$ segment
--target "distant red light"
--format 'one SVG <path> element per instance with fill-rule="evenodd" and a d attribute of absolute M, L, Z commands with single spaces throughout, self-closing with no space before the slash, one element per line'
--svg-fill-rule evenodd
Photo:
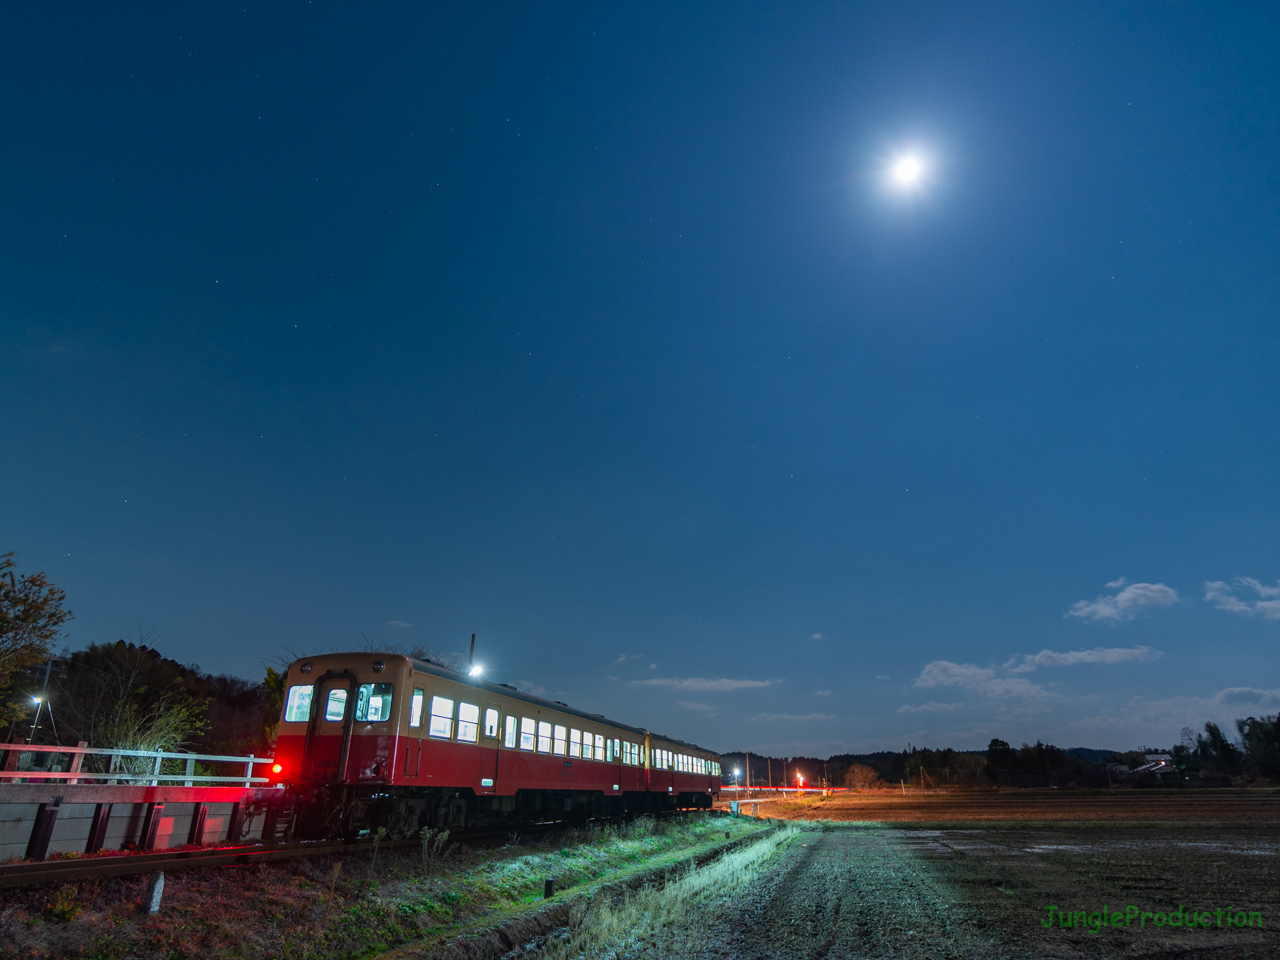
<path fill-rule="evenodd" d="M 282 765 L 277 763 L 272 766 L 273 773 L 277 774 L 281 773 L 283 768 Z"/>

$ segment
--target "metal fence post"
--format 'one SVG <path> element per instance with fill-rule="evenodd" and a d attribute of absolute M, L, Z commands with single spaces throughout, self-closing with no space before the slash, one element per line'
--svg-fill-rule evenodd
<path fill-rule="evenodd" d="M 190 787 L 193 786 L 193 782 L 195 762 L 194 758 L 190 758 L 186 760 L 185 767 L 185 775 L 187 779 L 184 782 L 184 786 Z"/>
<path fill-rule="evenodd" d="M 112 753 L 109 758 L 109 763 L 108 774 L 111 775 L 118 773 L 120 765 L 120 758 L 119 754 Z M 107 780 L 107 785 L 117 785 L 119 780 L 112 777 Z"/>
<path fill-rule="evenodd" d="M 150 786 L 158 786 L 158 778 L 161 771 L 161 767 L 163 756 L 162 751 L 158 750 L 155 753 L 155 758 L 152 773 L 152 778 Z"/>
<path fill-rule="evenodd" d="M 244 785 L 246 789 L 252 786 L 252 782 L 254 762 L 254 755 L 249 753 L 246 768 L 246 779 Z"/>

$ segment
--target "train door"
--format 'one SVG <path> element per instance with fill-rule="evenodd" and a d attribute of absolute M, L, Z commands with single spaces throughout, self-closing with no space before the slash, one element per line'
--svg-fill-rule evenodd
<path fill-rule="evenodd" d="M 421 686 L 414 686 L 409 706 L 408 736 L 405 741 L 404 777 L 417 779 L 421 774 L 422 736 L 423 726 L 422 722 L 425 705 L 425 692 Z"/>
<path fill-rule="evenodd" d="M 344 777 L 355 707 L 354 689 L 356 681 L 355 675 L 348 670 L 340 672 L 328 671 L 316 680 L 316 695 L 313 699 L 304 751 L 303 776 L 322 781 L 332 780 L 341 781 Z"/>
<path fill-rule="evenodd" d="M 480 759 L 480 787 L 478 792 L 482 794 L 491 794 L 496 792 L 500 757 L 499 743 L 500 729 L 500 708 L 496 703 L 486 703 L 482 719 Z"/>

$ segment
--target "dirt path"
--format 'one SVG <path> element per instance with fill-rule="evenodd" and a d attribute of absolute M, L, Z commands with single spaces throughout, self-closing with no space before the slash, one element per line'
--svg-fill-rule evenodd
<path fill-rule="evenodd" d="M 803 833 L 801 841 L 782 852 L 775 866 L 737 903 L 737 908 L 709 930 L 707 956 L 760 960 L 873 957 L 996 957 L 1005 955 L 992 935 L 982 929 L 976 917 L 942 878 L 911 851 L 908 837 L 895 830 L 829 827 Z"/>

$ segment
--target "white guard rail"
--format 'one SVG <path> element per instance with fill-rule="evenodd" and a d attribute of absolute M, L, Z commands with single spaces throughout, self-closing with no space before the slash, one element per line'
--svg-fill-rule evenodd
<path fill-rule="evenodd" d="M 18 744 L 0 744 L 0 751 L 7 754 L 0 775 L 0 783 L 39 781 L 49 780 L 68 783 L 144 784 L 181 783 L 185 786 L 232 784 L 248 787 L 269 785 L 271 776 L 254 776 L 254 766 L 265 765 L 269 774 L 274 763 L 273 757 L 259 758 L 251 754 L 243 757 L 99 748 Z M 199 762 L 245 764 L 243 776 L 215 776 L 195 773 L 195 763 Z M 54 769 L 49 766 L 37 769 L 29 767 L 36 754 L 52 754 L 70 759 L 66 769 Z M 105 771 L 84 770 L 85 757 L 108 757 Z M 182 761 L 182 772 L 164 772 L 165 761 Z M 28 765 L 26 769 L 21 768 L 25 759 Z"/>

